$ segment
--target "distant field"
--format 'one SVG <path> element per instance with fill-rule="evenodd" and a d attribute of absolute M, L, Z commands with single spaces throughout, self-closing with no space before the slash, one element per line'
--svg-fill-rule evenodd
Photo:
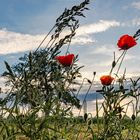
<path fill-rule="evenodd" d="M 64 119 L 66 120 L 62 123 L 55 124 L 52 122 L 50 122 L 50 126 L 48 123 L 49 127 L 50 127 L 55 129 L 59 131 L 54 133 L 56 134 L 54 135 L 58 135 L 59 138 L 61 138 L 62 134 L 64 136 L 67 136 L 67 140 L 87 140 L 96 140 L 96 137 L 101 133 L 102 135 L 103 125 L 103 120 L 101 117 L 98 121 L 98 125 L 97 123 L 97 119 L 95 118 L 94 118 L 87 122 L 86 123 L 82 117 L 79 118 L 68 119 Z M 121 126 L 124 126 L 123 130 L 121 134 L 123 138 L 123 140 L 126 140 L 128 136 L 129 138 L 129 140 L 133 140 L 134 138 L 134 136 L 131 136 L 131 133 L 133 133 L 133 129 L 132 129 L 134 125 L 134 121 L 131 120 L 133 119 L 127 118 L 123 120 Z M 20 135 L 20 129 L 18 131 L 18 127 L 11 123 L 11 119 L 10 122 L 7 120 L 4 120 L 8 122 L 9 122 L 8 129 L 15 129 L 19 134 L 18 134 L 15 136 L 16 140 L 28 140 L 30 139 L 24 136 L 25 135 Z M 140 118 L 138 118 L 136 119 L 137 131 L 137 136 L 139 136 L 140 138 Z M 2 133 L 6 133 L 1 129 L 3 129 L 2 125 L 1 124 L 0 131 Z M 44 126 L 44 131 L 48 131 L 48 130 L 47 126 L 46 129 Z M 53 134 L 49 134 L 52 135 L 53 135 L 54 132 L 52 131 L 49 132 Z M 61 140 L 66 140 L 62 138 L 63 139 L 58 139 Z M 36 126 L 38 125 L 37 123 Z M 115 138 L 113 139 L 115 140 Z M 4 140 L 3 138 L 2 140 Z M 42 140 L 41 138 L 40 140 Z M 111 140 L 113 140 L 112 138 Z"/>

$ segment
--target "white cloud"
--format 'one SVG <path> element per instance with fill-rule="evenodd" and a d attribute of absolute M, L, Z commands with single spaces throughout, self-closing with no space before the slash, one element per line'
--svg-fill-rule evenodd
<path fill-rule="evenodd" d="M 76 33 L 77 36 L 91 34 L 102 32 L 107 30 L 112 27 L 116 27 L 120 26 L 120 23 L 114 20 L 108 21 L 110 20 L 101 20 L 97 23 L 96 23 L 85 25 L 81 27 L 77 30 L 77 35 Z"/>
<path fill-rule="evenodd" d="M 32 50 L 35 50 L 38 46 L 45 36 L 45 34 L 36 35 L 24 34 L 8 31 L 6 29 L 2 29 L 1 31 L 0 29 L 0 53 L 1 55 L 5 54 L 16 53 Z M 86 44 L 90 44 L 94 42 L 95 40 L 90 37 L 86 36 L 81 36 L 77 37 L 72 40 L 72 44 L 74 45 L 75 44 L 82 44 L 80 45 Z M 48 44 L 46 43 L 50 37 L 49 35 L 48 39 L 44 42 L 44 44 Z"/>
<path fill-rule="evenodd" d="M 6 54 L 15 53 L 22 52 L 35 49 L 36 47 L 37 49 L 37 46 L 41 41 L 43 39 L 44 35 L 35 35 L 23 34 L 18 33 L 5 30 L 6 29 L 2 30 L 4 29 L 0 30 L 0 54 Z"/>
<path fill-rule="evenodd" d="M 132 20 L 132 25 L 135 26 L 139 26 L 140 24 L 140 18 L 136 18 Z"/>
<path fill-rule="evenodd" d="M 127 26 L 128 27 L 136 26 L 140 26 L 140 18 L 135 18 L 131 20 L 126 22 L 122 22 L 121 25 L 122 27 L 126 26 L 125 27 Z"/>
<path fill-rule="evenodd" d="M 32 35 L 28 34 L 24 34 L 8 31 L 5 29 L 1 29 L 0 32 L 0 52 L 1 56 L 3 54 L 17 53 L 31 50 L 35 50 L 40 43 L 43 39 L 45 36 L 44 34 Z M 115 27 L 120 25 L 120 23 L 116 21 L 114 21 L 100 20 L 99 22 L 82 26 L 77 30 L 76 35 L 72 41 L 72 45 L 77 44 L 82 44 L 80 45 L 86 44 L 86 45 L 94 43 L 95 41 L 96 40 L 91 37 L 91 34 L 93 34 L 105 31 L 112 27 Z M 67 32 L 67 31 L 61 35 L 64 36 Z M 47 39 L 46 42 L 48 41 Z"/>
<path fill-rule="evenodd" d="M 105 44 L 107 45 L 103 45 L 94 49 L 95 50 L 89 53 L 93 54 L 97 54 L 104 55 L 109 55 L 113 56 L 113 52 L 116 51 L 117 51 L 117 47 L 114 46 L 116 45 L 110 44 Z"/>
<path fill-rule="evenodd" d="M 97 41 L 89 36 L 78 36 L 73 39 L 71 44 L 73 45 L 76 44 L 82 45 L 87 44 L 85 45 L 91 44 Z"/>
<path fill-rule="evenodd" d="M 140 10 L 140 2 L 133 2 L 131 5 L 135 8 L 139 10 Z"/>
<path fill-rule="evenodd" d="M 132 2 L 131 4 L 123 6 L 122 9 L 125 10 L 129 9 L 130 8 L 134 8 L 140 10 L 140 2 Z"/>

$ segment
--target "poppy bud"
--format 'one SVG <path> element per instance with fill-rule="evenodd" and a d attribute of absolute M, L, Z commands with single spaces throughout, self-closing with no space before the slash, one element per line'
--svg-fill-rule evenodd
<path fill-rule="evenodd" d="M 91 122 L 93 121 L 89 120 L 88 123 L 88 125 L 91 125 Z"/>
<path fill-rule="evenodd" d="M 118 110 L 118 111 L 120 114 L 122 110 L 123 110 L 119 105 Z"/>
<path fill-rule="evenodd" d="M 84 115 L 84 120 L 86 121 L 88 117 L 88 114 L 86 112 Z"/>
<path fill-rule="evenodd" d="M 58 97 L 60 100 L 61 96 L 61 92 L 58 93 Z"/>
<path fill-rule="evenodd" d="M 112 68 L 114 68 L 116 64 L 116 62 L 114 60 L 112 63 Z"/>
<path fill-rule="evenodd" d="M 124 88 L 121 84 L 120 89 L 121 90 L 125 89 Z"/>
<path fill-rule="evenodd" d="M 93 72 L 93 75 L 96 75 L 96 72 Z"/>
<path fill-rule="evenodd" d="M 134 121 L 136 117 L 135 117 L 134 113 L 131 117 L 132 120 Z"/>
<path fill-rule="evenodd" d="M 119 114 L 119 119 L 123 118 L 122 117 L 122 114 Z"/>
<path fill-rule="evenodd" d="M 87 81 L 89 84 L 93 84 L 92 83 L 88 78 Z"/>
<path fill-rule="evenodd" d="M 74 79 L 76 79 L 75 75 L 73 78 Z"/>

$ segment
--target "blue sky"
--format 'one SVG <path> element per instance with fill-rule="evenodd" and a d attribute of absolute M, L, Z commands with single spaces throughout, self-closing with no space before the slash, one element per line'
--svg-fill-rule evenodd
<path fill-rule="evenodd" d="M 97 71 L 97 81 L 102 74 L 108 74 L 110 69 L 113 56 L 113 51 L 117 52 L 116 53 L 116 57 L 120 55 L 121 51 L 118 51 L 117 44 L 116 46 L 118 40 L 121 35 L 126 34 L 133 35 L 140 27 L 140 0 L 92 0 L 89 6 L 90 10 L 84 12 L 87 18 L 80 18 L 80 27 L 77 31 L 77 34 L 74 39 L 70 47 L 70 52 L 72 53 L 79 54 L 79 65 L 83 65 L 85 66 L 82 71 L 83 77 L 91 78 L 93 71 Z M 0 74 L 5 70 L 4 61 L 5 60 L 12 64 L 16 64 L 19 57 L 31 50 L 35 50 L 41 41 L 54 24 L 57 17 L 63 12 L 64 8 L 69 8 L 74 5 L 79 4 L 83 0 L 0 0 L 0 66 Z M 124 69 L 127 68 L 127 77 L 140 75 L 140 67 L 139 63 L 140 59 L 139 55 L 140 51 L 140 42 L 138 39 L 138 45 L 128 51 L 120 72 L 123 73 Z M 3 86 L 3 78 L 0 82 L 0 86 Z"/>
<path fill-rule="evenodd" d="M 47 31 L 55 21 L 56 18 L 61 14 L 65 7 L 70 7 L 73 5 L 80 3 L 83 0 L 11 0 L 7 0 L 3 1 L 1 0 L 0 11 L 0 18 L 1 16 L 0 24 L 1 28 L 6 28 L 13 31 L 23 33 L 29 33 L 33 34 L 38 33 L 45 33 L 45 29 Z M 82 23 L 92 23 L 96 22 L 101 19 L 108 20 L 115 20 L 123 22 L 126 22 L 135 18 L 139 18 L 139 2 L 134 0 L 122 0 L 124 1 L 118 0 L 91 0 L 90 8 L 91 10 L 90 11 L 86 13 L 87 17 L 87 19 L 82 20 Z"/>
<path fill-rule="evenodd" d="M 92 0 L 89 6 L 90 10 L 85 12 L 86 18 L 80 18 L 80 27 L 77 32 L 77 35 L 74 39 L 70 49 L 71 53 L 79 54 L 79 65 L 84 65 L 83 71 L 82 71 L 85 77 L 90 77 L 92 71 L 97 71 L 97 79 L 102 74 L 106 73 L 109 71 L 111 63 L 113 56 L 113 51 L 117 51 L 116 52 L 117 57 L 121 53 L 117 48 L 116 44 L 120 36 L 124 34 L 128 34 L 133 35 L 140 27 L 140 2 L 137 0 Z M 34 50 L 38 45 L 43 38 L 55 23 L 55 19 L 63 12 L 64 8 L 69 8 L 74 5 L 79 4 L 83 0 L 11 0 L 0 0 L 1 3 L 0 8 L 0 60 L 1 65 L 0 72 L 1 74 L 5 68 L 3 64 L 3 60 L 7 60 L 11 64 L 17 63 L 17 59 L 25 53 L 30 50 Z M 140 70 L 140 66 L 138 65 L 139 59 L 139 53 L 140 49 L 138 40 L 138 45 L 134 48 L 128 51 L 122 70 L 123 72 L 123 68 L 127 67 L 128 75 L 139 74 Z"/>

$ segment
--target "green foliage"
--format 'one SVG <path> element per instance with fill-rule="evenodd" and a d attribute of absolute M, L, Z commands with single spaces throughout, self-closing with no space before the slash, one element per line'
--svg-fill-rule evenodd
<path fill-rule="evenodd" d="M 69 117 L 72 115 L 71 110 L 73 106 L 80 108 L 80 103 L 79 99 L 75 95 L 72 87 L 75 83 L 75 81 L 78 77 L 82 77 L 79 71 L 82 67 L 80 67 L 75 63 L 79 60 L 76 55 L 72 65 L 68 67 L 65 67 L 58 63 L 55 57 L 61 53 L 61 49 L 63 46 L 67 46 L 66 54 L 68 53 L 71 40 L 74 37 L 76 29 L 79 27 L 79 21 L 76 17 L 80 16 L 84 17 L 83 11 L 89 9 L 85 6 L 89 4 L 89 0 L 86 0 L 77 6 L 73 6 L 70 10 L 66 8 L 64 11 L 56 21 L 55 25 L 45 37 L 36 50 L 19 58 L 20 62 L 18 64 L 11 66 L 5 61 L 6 70 L 2 76 L 7 79 L 6 85 L 11 89 L 6 93 L 6 97 L 1 100 L 2 113 L 1 114 L 0 130 L 1 134 L 0 137 L 4 140 L 11 139 L 15 139 L 19 136 L 25 136 L 33 140 L 39 139 L 46 140 L 58 139 L 62 137 L 68 137 L 66 127 L 64 131 L 62 126 L 67 124 L 68 122 L 65 117 Z M 49 34 L 51 37 L 47 44 L 48 45 L 42 46 L 46 38 L 49 38 Z M 60 36 L 65 30 L 69 30 L 69 33 L 65 36 Z M 44 49 L 40 49 L 41 45 Z M 41 115 L 41 118 L 38 117 Z M 54 33 L 51 32 L 54 31 Z"/>

